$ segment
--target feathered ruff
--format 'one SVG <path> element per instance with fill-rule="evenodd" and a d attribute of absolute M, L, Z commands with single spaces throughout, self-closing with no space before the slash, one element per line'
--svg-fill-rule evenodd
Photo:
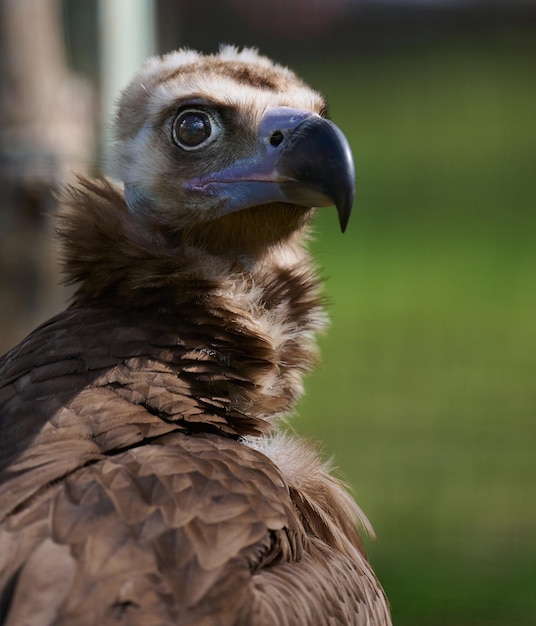
<path fill-rule="evenodd" d="M 177 230 L 174 225 L 150 216 L 133 215 L 126 205 L 123 190 L 106 179 L 90 180 L 80 176 L 78 186 L 68 186 L 63 197 L 57 232 L 60 239 L 65 283 L 79 285 L 73 298 L 74 304 L 107 299 L 131 303 L 139 307 L 158 304 L 172 306 L 195 301 L 208 296 L 216 301 L 214 306 L 229 304 L 227 297 L 239 298 L 244 307 L 266 306 L 270 310 L 279 305 L 297 289 L 292 305 L 297 308 L 289 314 L 300 319 L 311 309 L 315 315 L 324 304 L 319 287 L 320 282 L 313 261 L 303 247 L 312 213 L 291 205 L 250 208 L 245 224 L 241 213 L 225 217 L 203 225 Z M 286 229 L 277 228 L 284 236 L 283 246 L 274 234 L 266 240 L 271 225 L 277 224 L 280 211 L 285 217 Z M 229 239 L 234 234 L 242 245 L 245 239 L 253 240 L 250 254 L 239 254 Z M 323 314 L 319 324 L 325 326 L 326 318 Z M 287 230 L 297 231 L 287 239 Z M 263 290 L 262 302 L 257 296 Z"/>
<path fill-rule="evenodd" d="M 72 306 L 34 331 L 24 342 L 8 353 L 0 367 L 0 403 L 4 401 L 0 466 L 15 471 L 43 458 L 43 478 L 53 481 L 103 453 L 142 443 L 167 432 L 212 432 L 235 438 L 258 435 L 272 431 L 279 416 L 289 413 L 302 392 L 302 376 L 316 360 L 315 335 L 326 323 L 316 274 L 299 241 L 266 252 L 262 260 L 214 258 L 205 248 L 175 234 L 172 242 L 162 224 L 142 227 L 129 212 L 120 189 L 105 180 L 93 181 L 81 179 L 79 186 L 68 190 L 58 230 L 63 246 L 66 280 L 79 282 Z M 39 490 L 38 483 L 19 481 L 2 503 L 8 510 Z M 21 426 L 19 415 L 34 415 Z M 57 440 L 58 453 L 48 455 Z M 21 393 L 21 380 L 29 393 Z"/>
<path fill-rule="evenodd" d="M 267 421 L 289 411 L 303 392 L 301 376 L 315 364 L 317 356 L 315 336 L 327 323 L 317 273 L 298 236 L 284 246 L 274 245 L 259 258 L 214 255 L 209 251 L 210 242 L 190 232 L 171 232 L 163 223 L 142 224 L 129 212 L 121 190 L 106 180 L 92 181 L 81 179 L 80 186 L 69 190 L 57 230 L 63 244 L 64 269 L 67 281 L 79 283 L 72 306 L 76 310 L 114 308 L 124 312 L 123 326 L 160 326 L 167 339 L 161 342 L 165 353 L 145 355 L 153 359 L 177 364 L 184 371 L 184 355 L 170 356 L 169 351 L 187 347 L 190 359 L 196 362 L 205 378 L 209 373 L 223 382 L 228 379 L 240 389 L 240 400 L 226 404 L 222 413 L 229 422 L 236 410 L 248 415 L 243 429 L 238 422 L 232 426 L 237 435 L 268 432 Z"/>

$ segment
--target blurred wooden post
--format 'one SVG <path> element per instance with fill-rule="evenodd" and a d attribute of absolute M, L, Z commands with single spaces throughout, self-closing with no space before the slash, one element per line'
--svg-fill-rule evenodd
<path fill-rule="evenodd" d="M 63 289 L 57 286 L 59 279 L 52 236 L 53 220 L 46 215 L 55 210 L 54 192 L 72 176 L 71 172 L 87 170 L 92 154 L 93 120 L 90 89 L 86 83 L 70 74 L 65 58 L 60 7 L 58 0 L 0 0 L 0 353 L 15 343 L 37 323 L 61 308 L 65 300 Z"/>
<path fill-rule="evenodd" d="M 103 125 L 101 132 L 104 162 L 107 157 L 111 140 L 109 122 L 113 116 L 115 104 L 121 90 L 125 87 L 145 59 L 155 54 L 156 45 L 155 0 L 99 0 L 98 6 L 99 16 L 100 87 L 100 108 Z"/>

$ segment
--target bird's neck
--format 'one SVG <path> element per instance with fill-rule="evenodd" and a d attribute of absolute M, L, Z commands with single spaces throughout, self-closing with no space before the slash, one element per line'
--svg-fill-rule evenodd
<path fill-rule="evenodd" d="M 84 182 L 68 197 L 59 230 L 63 240 L 65 268 L 68 280 L 79 284 L 72 306 L 120 311 L 119 322 L 133 328 L 150 327 L 159 339 L 146 358 L 171 362 L 168 373 L 170 390 L 178 376 L 186 382 L 181 391 L 216 413 L 215 424 L 223 417 L 227 431 L 239 436 L 269 432 L 279 416 L 289 413 L 302 393 L 302 377 L 316 362 L 316 334 L 325 327 L 327 320 L 319 290 L 319 280 L 310 258 L 302 245 L 303 235 L 296 235 L 255 255 L 220 255 L 191 241 L 172 244 L 162 233 L 141 230 L 126 207 L 121 192 L 106 182 Z"/>

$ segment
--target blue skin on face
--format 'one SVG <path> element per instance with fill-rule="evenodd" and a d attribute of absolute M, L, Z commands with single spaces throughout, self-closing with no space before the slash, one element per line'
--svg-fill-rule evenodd
<path fill-rule="evenodd" d="M 218 197 L 218 216 L 273 202 L 284 202 L 312 207 L 336 206 L 343 233 L 349 220 L 355 192 L 355 170 L 350 147 L 343 133 L 331 122 L 314 113 L 286 107 L 275 107 L 268 110 L 259 126 L 257 148 L 252 156 L 236 162 L 227 168 L 204 176 L 188 180 L 184 186 L 186 191 Z"/>

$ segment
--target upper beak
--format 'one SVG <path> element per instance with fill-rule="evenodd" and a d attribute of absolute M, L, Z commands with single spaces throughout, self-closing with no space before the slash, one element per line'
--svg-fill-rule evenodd
<path fill-rule="evenodd" d="M 351 149 L 345 137 L 335 124 L 313 113 L 285 107 L 268 109 L 258 128 L 258 141 L 252 156 L 243 159 L 222 170 L 188 181 L 185 186 L 190 190 L 217 196 L 219 200 L 217 208 L 217 216 L 272 202 L 285 202 L 310 207 L 336 206 L 342 233 L 346 228 L 351 212 L 355 191 L 355 172 Z"/>

